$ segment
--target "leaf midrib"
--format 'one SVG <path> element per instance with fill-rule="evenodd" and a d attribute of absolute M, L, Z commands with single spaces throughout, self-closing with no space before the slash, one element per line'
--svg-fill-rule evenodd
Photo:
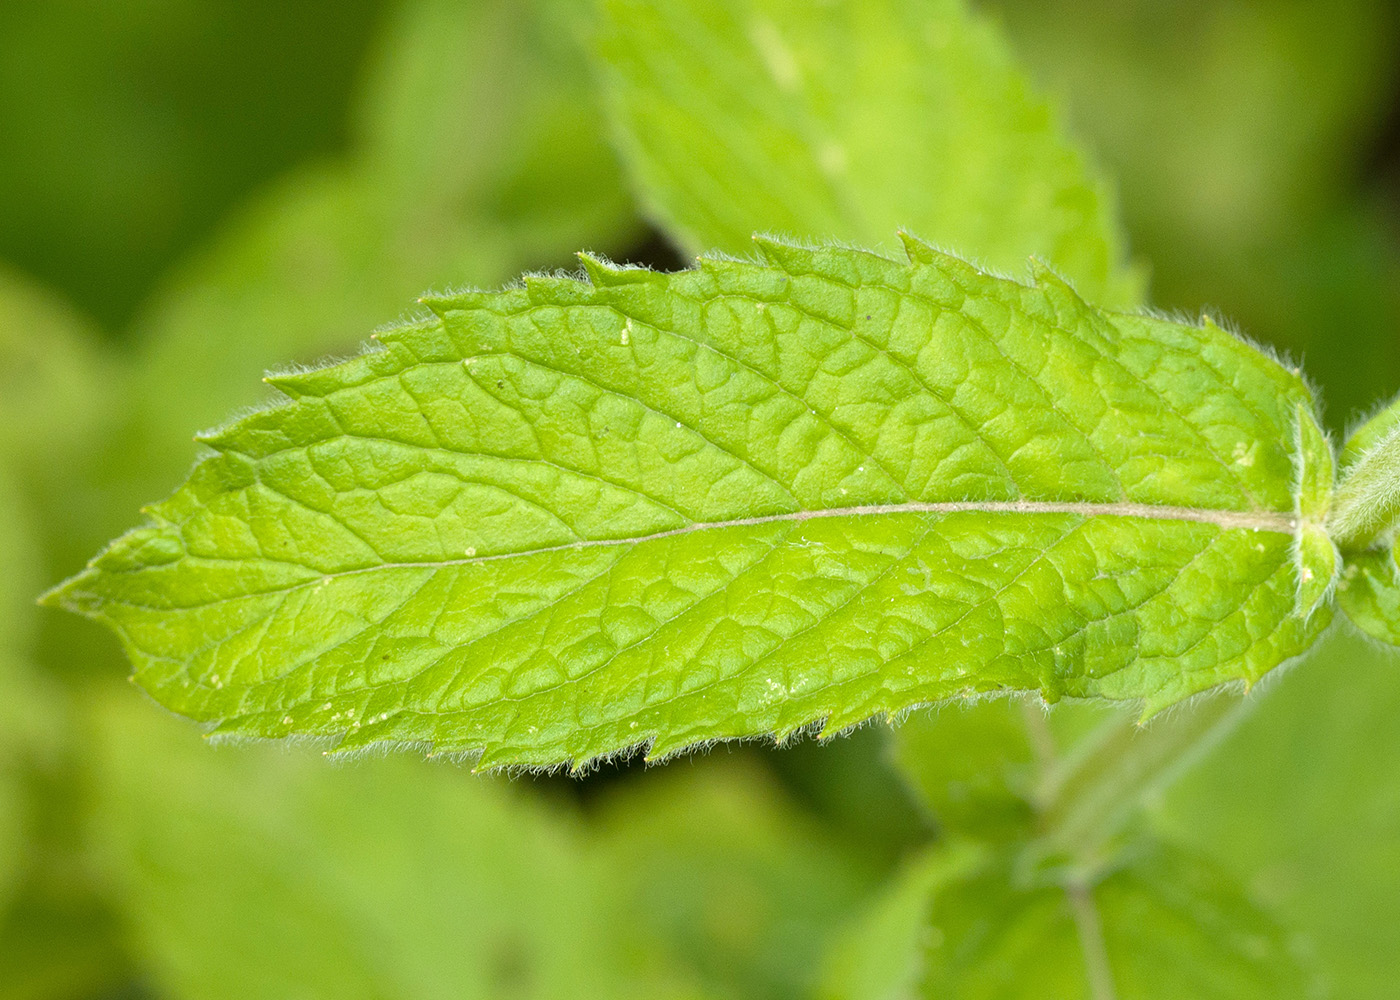
<path fill-rule="evenodd" d="M 1116 517 L 1189 522 L 1211 524 L 1223 530 L 1253 530 L 1293 535 L 1298 527 L 1298 516 L 1272 511 L 1236 511 L 1123 502 L 1103 503 L 1016 500 L 1012 501 L 971 501 L 917 502 L 803 510 L 712 522 L 696 522 L 679 527 L 637 536 L 579 540 L 530 549 L 443 560 L 383 562 L 347 570 L 319 572 L 314 579 L 237 596 L 242 597 L 263 596 L 361 574 L 398 569 L 440 569 L 593 548 L 630 546 L 704 531 L 841 517 L 884 516 L 925 513 L 932 514 L 976 513 L 1038 515 L 1066 514 L 1084 517 Z M 304 563 L 290 563 L 309 569 Z"/>

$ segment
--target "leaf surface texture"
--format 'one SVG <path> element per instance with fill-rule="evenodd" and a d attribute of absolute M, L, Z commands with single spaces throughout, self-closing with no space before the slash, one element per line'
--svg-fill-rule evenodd
<path fill-rule="evenodd" d="M 1307 469 L 1331 461 L 1300 378 L 1222 331 L 1094 310 L 1043 267 L 1030 286 L 990 276 L 911 239 L 905 263 L 859 251 L 759 242 L 762 263 L 707 259 L 695 270 L 667 276 L 585 260 L 591 280 L 529 277 L 519 289 L 431 299 L 432 318 L 383 334 L 383 351 L 274 381 L 292 400 L 203 438 L 211 449 L 186 486 L 54 597 L 115 626 L 143 684 L 168 707 L 239 734 L 332 736 L 346 749 L 383 740 L 482 754 L 482 766 L 576 763 L 641 744 L 655 757 L 713 738 L 789 733 L 824 719 L 825 733 L 918 704 L 993 691 L 1142 701 L 1150 711 L 1224 682 L 1251 681 L 1308 646 L 1330 612 L 1299 605 L 1298 509 L 1292 482 L 1322 482 Z"/>

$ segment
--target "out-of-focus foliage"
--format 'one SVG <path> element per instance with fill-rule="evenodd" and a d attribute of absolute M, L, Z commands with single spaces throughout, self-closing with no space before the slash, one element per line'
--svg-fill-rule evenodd
<path fill-rule="evenodd" d="M 1326 643 L 1262 693 L 1250 716 L 1153 808 L 1153 819 L 1170 835 L 1213 855 L 1239 878 L 1251 898 L 1266 906 L 1294 930 L 1297 946 L 1314 957 L 1326 995 L 1338 997 L 1383 997 L 1394 987 L 1400 932 L 1400 734 L 1393 721 L 1400 710 L 1400 666 L 1396 654 L 1340 629 Z"/>
<path fill-rule="evenodd" d="M 374 326 L 400 314 L 426 289 L 500 284 L 524 269 L 563 265 L 581 245 L 620 254 L 635 231 L 632 212 L 593 106 L 577 41 L 553 2 L 522 6 L 502 0 L 413 0 L 389 22 L 355 112 L 356 142 L 341 160 L 305 168 L 251 205 L 185 266 L 134 323 L 141 350 L 129 397 L 128 424 L 114 438 L 122 456 L 142 455 L 141 471 L 145 502 L 168 489 L 190 460 L 189 429 L 215 424 L 252 399 L 247 387 L 270 368 L 353 351 Z"/>
<path fill-rule="evenodd" d="M 453 766 L 400 759 L 330 770 L 318 754 L 246 747 L 208 747 L 193 739 L 189 728 L 118 691 L 105 692 L 93 707 L 96 803 L 90 818 L 99 874 L 132 921 L 132 935 L 162 993 L 177 997 L 467 998 L 500 996 L 542 998 L 655 996 L 653 985 L 629 974 L 614 927 L 631 915 L 615 911 L 609 873 L 592 856 L 576 811 L 504 782 L 489 782 Z"/>
<path fill-rule="evenodd" d="M 1388 194 L 1362 184 L 1394 109 L 1394 92 L 1400 77 L 1400 9 L 1384 0 L 1227 0 L 1180 0 L 989 0 L 1035 74 L 1067 100 L 1071 120 L 1116 176 L 1135 252 L 1151 263 L 1154 305 L 1224 312 L 1250 333 L 1302 356 L 1330 402 L 1332 423 L 1339 427 L 1400 382 L 1400 248 L 1393 172 Z"/>
<path fill-rule="evenodd" d="M 582 3 L 405 0 L 328 5 L 186 0 L 59 0 L 0 7 L 0 840 L 0 998 L 302 995 L 780 997 L 814 995 L 823 966 L 834 995 L 886 996 L 940 981 L 955 996 L 1032 960 L 1031 994 L 1085 996 L 1086 955 L 1064 876 L 1090 874 L 1118 995 L 1172 995 L 1182 949 L 1217 974 L 1178 987 L 1192 997 L 1264 980 L 1277 996 L 1390 997 L 1400 952 L 1400 662 L 1345 632 L 1245 700 L 1248 716 L 1232 731 L 1182 750 L 1197 766 L 1138 781 L 1123 719 L 1098 709 L 988 704 L 919 716 L 893 735 L 867 730 L 831 746 L 720 751 L 656 769 L 492 782 L 424 761 L 320 763 L 312 749 L 209 748 L 122 683 L 115 645 L 78 621 L 37 611 L 28 601 L 174 484 L 193 456 L 189 433 L 259 399 L 246 389 L 265 367 L 345 351 L 428 288 L 498 283 L 587 247 L 625 259 L 637 245 L 635 195 L 692 250 L 703 248 L 684 204 L 667 207 L 641 169 L 624 185 L 594 102 L 637 108 L 669 93 L 716 105 L 695 137 L 649 137 L 695 153 L 681 167 L 692 197 L 723 189 L 705 165 L 751 162 L 733 122 L 797 121 L 796 177 L 839 163 L 802 128 L 836 120 L 875 176 L 948 205 L 859 198 L 937 242 L 960 238 L 927 222 L 987 201 L 880 162 L 879 148 L 938 148 L 947 107 L 1020 108 L 977 120 L 1025 123 L 1048 164 L 1101 162 L 1122 200 L 1134 258 L 1150 265 L 1154 305 L 1235 317 L 1251 335 L 1302 355 L 1338 426 L 1400 385 L 1400 240 L 1397 223 L 1395 8 L 1379 1 L 986 0 L 982 22 L 948 1 L 878 5 L 977 29 L 932 46 L 862 31 L 788 49 L 830 65 L 875 67 L 849 87 L 818 81 L 802 101 L 777 88 L 785 65 L 770 30 L 827 8 L 727 1 L 705 21 L 739 25 L 733 37 L 670 32 L 661 48 L 588 72 L 579 38 L 615 31 L 620 2 L 606 20 Z M 1117 223 L 1091 172 L 1057 175 L 1101 227 L 1068 277 L 1093 282 L 1097 260 L 1121 261 Z M 968 89 L 940 110 L 903 91 L 878 115 L 859 102 L 894 81 L 954 80 Z M 746 187 L 730 230 L 817 226 L 774 211 L 765 185 Z M 1103 817 L 1114 832 L 1085 859 L 1066 855 L 1060 815 Z M 998 246 L 961 248 L 985 259 L 1048 251 L 1023 233 L 1055 223 L 1022 215 L 1030 229 L 997 228 Z M 901 62 L 913 51 L 962 51 L 966 75 Z M 1046 84 L 1067 116 L 1049 114 L 1024 77 Z M 985 175 L 1032 185 L 1044 175 L 995 169 Z M 646 135 L 619 143 L 635 170 Z M 914 817 L 898 773 L 927 814 Z M 694 60 L 698 46 L 736 61 Z M 1021 189 L 1008 205 L 1047 200 Z"/>
<path fill-rule="evenodd" d="M 248 191 L 307 155 L 327 152 L 343 139 L 345 95 L 385 4 L 380 0 L 341 0 L 330 17 L 322 6 L 264 0 L 46 0 L 0 4 L 0 131 L 6 152 L 0 156 L 0 254 L 68 292 L 82 307 L 109 324 L 124 321 L 159 272 Z"/>
<path fill-rule="evenodd" d="M 647 964 L 674 962 L 719 996 L 778 998 L 805 995 L 813 987 L 832 934 L 862 904 L 885 863 L 836 836 L 833 830 L 796 806 L 790 795 L 750 758 L 721 753 L 714 758 L 678 762 L 653 781 L 618 789 L 597 806 L 596 831 L 598 853 L 631 916 L 630 945 Z"/>
<path fill-rule="evenodd" d="M 33 610 L 29 593 L 39 575 L 35 547 L 27 517 L 20 506 L 18 488 L 0 469 L 0 913 L 5 912 L 19 882 L 27 852 L 25 843 L 27 814 L 23 764 L 34 742 L 46 740 L 44 719 L 29 658 L 29 643 L 33 630 Z"/>
<path fill-rule="evenodd" d="M 1120 997 L 1124 1000 L 1302 998 L 1313 996 L 1311 973 L 1292 953 L 1286 929 L 1256 907 L 1221 868 L 1181 850 L 1134 843 L 1111 869 L 1098 875 L 1093 891 L 1039 879 L 1013 851 L 980 850 L 954 843 L 912 868 L 849 934 L 833 955 L 823 994 L 833 1000 L 887 1000 L 914 995 L 928 1000 L 1065 997 Z"/>

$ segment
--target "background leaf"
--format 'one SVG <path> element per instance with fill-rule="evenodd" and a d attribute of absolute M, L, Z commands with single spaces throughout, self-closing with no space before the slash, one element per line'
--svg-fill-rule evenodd
<path fill-rule="evenodd" d="M 658 772 L 655 779 L 603 792 L 594 808 L 595 841 L 615 891 L 628 901 L 630 944 L 644 964 L 688 968 L 715 994 L 743 998 L 809 996 L 834 929 L 874 890 L 885 866 L 859 845 L 840 840 L 832 826 L 797 808 L 790 795 L 762 768 L 759 757 L 719 753 L 714 759 L 678 764 Z"/>
<path fill-rule="evenodd" d="M 634 235 L 631 210 L 585 85 L 581 56 L 551 19 L 556 7 L 467 0 L 419 0 L 405 5 L 382 40 L 360 109 L 358 154 L 343 162 L 306 169 L 269 192 L 189 262 L 134 323 L 142 351 L 130 397 L 131 420 L 118 434 L 122 458 L 141 454 L 140 482 L 125 487 L 131 505 L 147 501 L 187 467 L 189 430 L 212 425 L 255 398 L 247 387 L 273 367 L 316 360 L 329 351 L 353 351 L 373 325 L 393 317 L 431 286 L 496 285 L 526 268 L 563 263 L 582 244 L 617 250 Z"/>
<path fill-rule="evenodd" d="M 0 133 L 6 137 L 7 155 L 0 160 L 0 255 L 69 296 L 114 332 L 129 318 L 161 273 L 252 190 L 304 157 L 325 155 L 345 144 L 344 108 L 367 42 L 388 4 L 374 0 L 338 2 L 333 18 L 316 6 L 259 0 L 55 0 L 41 4 L 4 4 L 0 11 Z"/>
<path fill-rule="evenodd" d="M 1225 873 L 1199 857 L 1160 845 L 1140 843 L 1092 888 L 1070 890 L 1029 879 L 1013 853 L 960 849 L 915 867 L 885 902 L 871 911 L 869 927 L 848 939 L 848 949 L 890 949 L 889 940 L 878 937 L 875 928 L 895 931 L 909 953 L 901 977 L 884 980 L 859 976 L 863 961 L 858 951 L 846 954 L 825 991 L 828 997 L 1061 997 L 1181 998 L 1309 997 L 1310 975 L 1293 954 L 1285 931 L 1251 905 Z M 911 936 L 908 918 L 921 894 L 926 924 Z M 888 957 L 864 968 L 890 968 Z"/>
<path fill-rule="evenodd" d="M 882 247 L 901 226 L 997 269 L 1018 273 L 1032 252 L 1051 261 L 1092 301 L 1125 305 L 1138 297 L 1102 187 L 1066 140 L 1046 103 L 1032 95 L 999 37 L 958 0 L 918 3 L 899 0 L 819 7 L 785 0 L 730 0 L 702 5 L 609 0 L 601 45 L 603 77 L 613 131 L 648 209 L 692 254 L 714 248 L 746 255 L 750 233 L 767 230 Z"/>
<path fill-rule="evenodd" d="M 1252 334 L 1304 357 L 1311 375 L 1325 390 L 1330 425 L 1337 430 L 1400 383 L 1400 351 L 1393 333 L 1400 318 L 1400 230 L 1396 227 L 1395 88 L 1400 76 L 1396 7 L 1378 0 L 1273 3 L 1130 0 L 991 0 L 1017 50 L 1039 81 L 1063 98 L 1075 127 L 1118 180 L 1124 216 L 1136 250 L 1152 263 L 1152 302 L 1165 308 L 1222 309 Z"/>
<path fill-rule="evenodd" d="M 1400 741 L 1391 722 L 1400 700 L 1400 663 L 1395 656 L 1339 629 L 1276 685 L 1271 685 L 1255 709 L 1206 761 L 1173 788 L 1153 813 L 1162 830 L 1229 866 L 1252 897 L 1294 927 L 1303 947 L 1315 955 L 1324 989 L 1338 997 L 1385 996 L 1393 979 L 1395 947 L 1400 946 L 1400 846 L 1393 835 L 1400 822 Z"/>
<path fill-rule="evenodd" d="M 93 705 L 99 792 L 92 820 L 100 868 L 132 923 L 131 930 L 162 991 L 176 997 L 505 997 L 654 996 L 659 987 L 625 965 L 612 927 L 627 917 L 608 878 L 590 856 L 578 818 L 561 802 L 535 801 L 511 786 L 416 762 L 375 762 L 328 773 L 319 755 L 254 748 L 209 749 L 190 739 L 191 730 L 114 691 Z M 700 995 L 665 989 L 659 996 Z M 150 768 L 154 748 L 163 767 Z"/>

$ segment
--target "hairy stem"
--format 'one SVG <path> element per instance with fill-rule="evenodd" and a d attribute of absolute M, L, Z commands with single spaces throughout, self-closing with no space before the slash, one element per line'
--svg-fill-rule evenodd
<path fill-rule="evenodd" d="M 1384 438 L 1364 455 L 1345 476 L 1334 494 L 1327 524 L 1328 530 L 1339 549 L 1354 551 L 1370 547 L 1400 519 L 1400 429 Z"/>

